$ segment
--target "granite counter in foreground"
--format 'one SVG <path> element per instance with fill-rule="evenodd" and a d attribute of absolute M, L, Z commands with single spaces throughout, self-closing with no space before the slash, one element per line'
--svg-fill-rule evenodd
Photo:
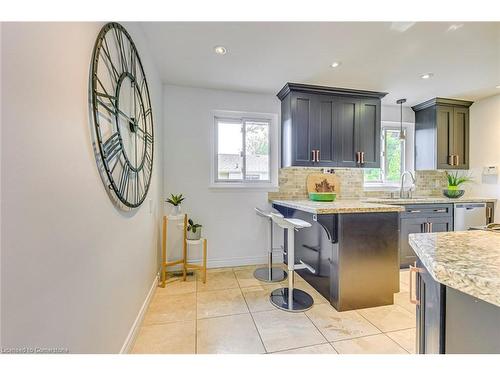
<path fill-rule="evenodd" d="M 434 279 L 438 282 L 476 298 L 490 303 L 500 307 L 500 233 L 479 230 L 475 231 L 409 234 L 409 243 L 423 264 Z"/>
<path fill-rule="evenodd" d="M 274 204 L 315 214 L 332 214 L 355 213 L 393 212 L 399 212 L 404 210 L 402 206 L 393 205 L 369 203 L 358 200 L 340 200 L 332 202 L 318 202 L 306 200 L 273 200 L 272 203 Z"/>

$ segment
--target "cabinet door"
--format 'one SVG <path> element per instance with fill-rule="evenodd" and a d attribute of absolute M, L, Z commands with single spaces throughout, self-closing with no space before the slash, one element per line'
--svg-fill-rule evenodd
<path fill-rule="evenodd" d="M 436 111 L 437 121 L 436 128 L 437 126 L 437 169 L 448 169 L 453 168 L 450 162 L 450 158 L 453 153 L 453 148 L 454 112 L 453 107 L 442 106 L 438 106 Z"/>
<path fill-rule="evenodd" d="M 340 167 L 354 167 L 359 166 L 356 158 L 357 146 L 357 129 L 359 126 L 359 105 L 360 101 L 358 99 L 338 97 L 335 104 L 336 112 L 335 141 L 336 165 Z"/>
<path fill-rule="evenodd" d="M 293 93 L 291 101 L 292 123 L 292 140 L 293 144 L 292 149 L 292 166 L 314 166 L 312 153 L 315 148 L 313 144 L 317 139 L 315 125 L 317 123 L 315 117 L 315 106 L 314 95 L 298 93 Z"/>
<path fill-rule="evenodd" d="M 430 225 L 430 232 L 444 232 L 453 231 L 453 227 L 452 218 L 450 217 L 430 217 L 426 219 L 428 220 L 427 221 Z"/>
<path fill-rule="evenodd" d="M 316 99 L 318 111 L 318 118 L 317 125 L 315 128 L 315 134 L 312 145 L 318 152 L 319 159 L 314 165 L 327 167 L 334 166 L 335 156 L 334 129 L 335 117 L 336 113 L 335 98 L 324 95 L 317 95 Z"/>
<path fill-rule="evenodd" d="M 435 281 L 422 264 L 419 259 L 416 264 L 420 271 L 416 273 L 416 295 L 417 299 L 416 314 L 416 328 L 417 350 L 419 354 L 444 354 L 444 317 L 445 313 L 444 298 L 445 291 L 443 285 Z"/>
<path fill-rule="evenodd" d="M 494 222 L 494 203 L 492 202 L 488 202 L 486 206 L 486 223 L 489 224 Z"/>
<path fill-rule="evenodd" d="M 428 220 L 425 218 L 404 218 L 400 220 L 400 245 L 399 243 L 400 251 L 400 267 L 403 268 L 407 267 L 415 262 L 417 258 L 413 250 L 409 244 L 408 240 L 409 234 L 414 233 L 421 233 L 425 231 L 425 224 Z"/>
<path fill-rule="evenodd" d="M 360 119 L 357 131 L 357 141 L 358 143 L 357 150 L 363 153 L 363 159 L 364 163 L 361 166 L 365 168 L 380 168 L 380 131 L 381 124 L 380 101 L 376 100 L 367 100 L 363 99 L 360 103 Z"/>
<path fill-rule="evenodd" d="M 454 115 L 453 120 L 453 153 L 455 156 L 455 163 L 458 163 L 452 168 L 459 169 L 469 169 L 469 108 L 455 107 L 453 110 Z"/>

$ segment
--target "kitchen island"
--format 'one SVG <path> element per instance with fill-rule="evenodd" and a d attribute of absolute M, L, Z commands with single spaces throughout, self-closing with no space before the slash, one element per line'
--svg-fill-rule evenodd
<path fill-rule="evenodd" d="M 402 208 L 398 206 L 362 202 L 358 200 L 340 200 L 336 202 L 313 202 L 306 200 L 274 200 L 272 206 L 288 218 L 298 218 L 311 223 L 312 227 L 301 229 L 295 233 L 295 263 L 304 262 L 313 270 L 304 269 L 297 271 L 302 277 L 325 297 L 338 311 L 342 311 L 393 304 L 393 295 L 399 291 L 398 221 L 398 216 Z M 285 250 L 287 245 L 285 239 Z"/>
<path fill-rule="evenodd" d="M 416 274 L 415 293 L 415 302 L 417 306 L 417 348 L 420 353 L 500 353 L 500 233 L 478 230 L 476 231 L 410 234 L 408 242 L 418 256 L 417 267 L 410 272 Z"/>

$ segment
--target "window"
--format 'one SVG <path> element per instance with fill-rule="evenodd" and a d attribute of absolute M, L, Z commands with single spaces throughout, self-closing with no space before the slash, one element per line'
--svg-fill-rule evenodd
<path fill-rule="evenodd" d="M 410 131 L 410 124 L 406 124 L 403 129 L 405 133 L 405 141 L 399 139 L 400 128 L 392 124 L 382 124 L 381 139 L 381 168 L 365 169 L 364 174 L 364 179 L 365 187 L 378 187 L 385 186 L 390 187 L 399 185 L 401 173 L 408 169 L 412 169 L 408 149 L 409 144 L 414 139 Z"/>
<path fill-rule="evenodd" d="M 277 160 L 273 162 L 273 149 L 272 138 L 276 138 L 274 128 L 277 119 L 272 115 L 233 113 L 219 113 L 215 116 L 214 163 L 212 185 L 217 186 L 246 186 L 253 187 L 269 185 L 275 180 L 273 168 L 277 170 Z"/>

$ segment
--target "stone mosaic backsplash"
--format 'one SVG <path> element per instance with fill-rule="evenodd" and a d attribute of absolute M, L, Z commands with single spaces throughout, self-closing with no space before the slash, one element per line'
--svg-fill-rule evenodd
<path fill-rule="evenodd" d="M 324 168 L 300 167 L 288 167 L 279 170 L 279 191 L 267 193 L 269 200 L 280 199 L 307 199 L 306 179 L 308 174 L 313 173 L 321 173 Z M 364 190 L 364 178 L 363 169 L 353 168 L 335 168 L 335 172 L 340 181 L 340 192 L 337 198 L 350 199 L 369 197 L 390 197 L 390 191 L 384 190 L 385 191 Z M 415 175 L 416 179 L 415 189 L 413 194 L 416 196 L 442 196 L 442 190 L 446 188 L 447 184 L 445 176 L 445 171 L 416 171 Z"/>

